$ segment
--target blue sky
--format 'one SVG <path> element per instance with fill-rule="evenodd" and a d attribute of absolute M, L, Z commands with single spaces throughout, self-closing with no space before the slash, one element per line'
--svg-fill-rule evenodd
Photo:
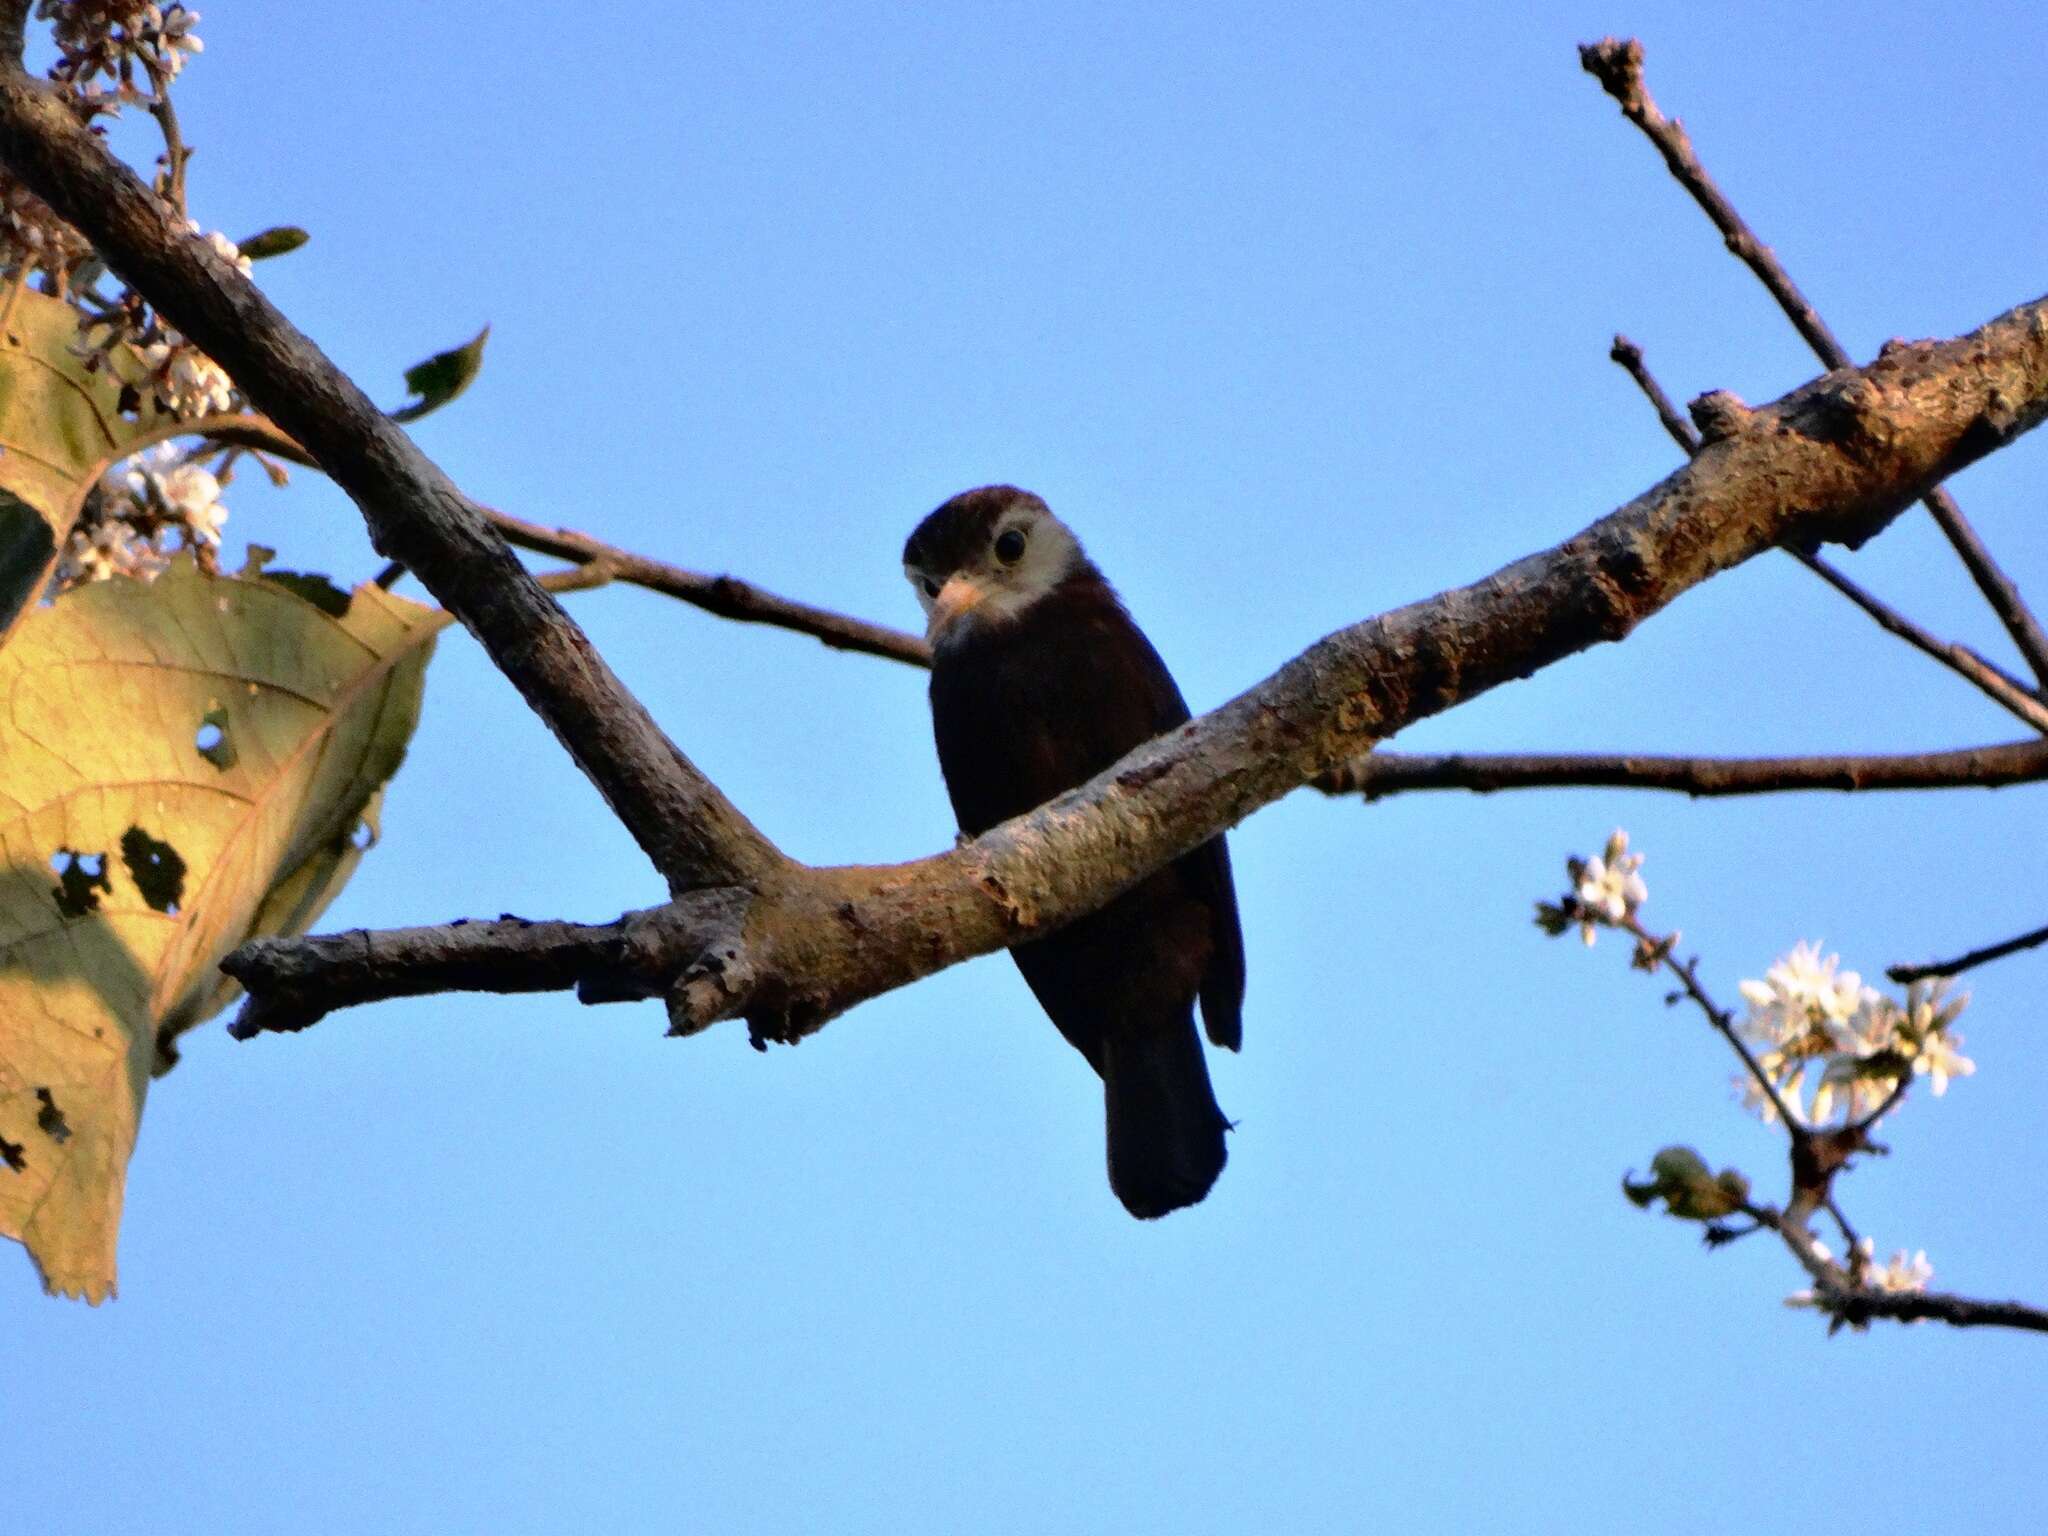
<path fill-rule="evenodd" d="M 389 1005 L 241 1047 L 210 1027 L 150 1100 L 130 1181 L 119 1302 L 95 1311 L 42 1300 L 24 1260 L 0 1261 L 13 1507 L 75 1530 L 206 1531 L 1718 1531 L 1866 1523 L 1936 1533 L 2037 1531 L 2048 1394 L 2029 1339 L 1920 1328 L 1835 1338 L 1778 1302 L 1799 1280 L 1764 1239 L 1709 1257 L 1689 1229 L 1628 1207 L 1617 1181 L 1674 1140 L 1781 1186 L 1779 1143 L 1732 1105 L 1724 1050 L 1603 945 L 1542 941 L 1527 914 L 1618 823 L 1647 851 L 1651 921 L 1682 928 L 1720 995 L 1808 937 L 1865 974 L 2041 924 L 2039 788 L 1986 793 L 1707 804 L 1606 792 L 1284 801 L 1233 836 L 1251 970 L 1243 1056 L 1213 1066 L 1236 1131 L 1225 1177 L 1199 1210 L 1140 1227 L 1104 1187 L 1098 1088 L 998 956 L 868 1004 L 798 1049 L 754 1054 L 737 1027 L 668 1042 L 659 1010 L 452 997 Z M 1611 6 L 968 7 L 272 4 L 206 6 L 206 51 L 181 86 L 198 220 L 233 234 L 300 222 L 313 244 L 258 275 L 337 360 L 393 403 L 405 365 L 493 323 L 483 378 L 418 436 L 469 492 L 512 511 L 882 620 L 915 622 L 897 553 L 914 520 L 958 488 L 1006 478 L 1046 494 L 1120 588 L 1199 710 L 1224 701 L 1326 631 L 1549 545 L 1669 473 L 1677 455 L 1605 352 L 1615 330 L 1635 336 L 1672 393 L 1775 398 L 1816 366 L 1574 56 L 1607 31 L 1643 37 L 1654 91 L 1852 350 L 1967 329 L 2045 287 L 2037 114 L 2048 25 L 2033 7 Z M 1773 752 L 1931 748 L 2012 738 L 2017 727 L 1778 557 L 1694 592 L 1631 638 L 1414 729 L 1402 747 Z M 917 673 L 622 590 L 574 598 L 575 613 L 676 739 L 786 850 L 811 861 L 905 859 L 951 838 Z M 379 847 L 327 921 L 380 926 L 510 912 L 600 919 L 659 898 L 657 880 L 513 693 L 460 635 L 444 642 Z M 1882 1249 L 1926 1247 L 1945 1288 L 2048 1302 L 2035 1127 L 2048 1070 L 2039 954 L 1983 971 L 1963 1027 L 1979 1074 L 1906 1110 L 1841 1195 Z M 354 578 L 377 564 L 345 499 L 310 477 L 283 495 L 238 482 L 229 534 Z M 2010 655 L 1923 517 L 1911 515 L 1849 566 L 1942 633 Z M 2042 443 L 2026 441 L 1956 483 L 1982 533 L 2038 601 L 2048 594 Z"/>

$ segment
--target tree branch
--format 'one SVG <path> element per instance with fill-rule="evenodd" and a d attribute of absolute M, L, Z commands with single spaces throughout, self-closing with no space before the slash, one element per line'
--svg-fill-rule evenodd
<path fill-rule="evenodd" d="M 609 565 L 618 580 L 671 596 L 720 617 L 781 628 L 814 637 L 829 646 L 928 668 L 930 649 L 919 636 L 775 595 L 732 576 L 702 574 L 611 546 L 587 534 L 565 529 L 552 529 L 486 507 L 492 523 L 513 545 L 582 562 L 600 560 Z"/>
<path fill-rule="evenodd" d="M 384 414 L 264 297 L 79 123 L 58 91 L 26 77 L 17 66 L 0 70 L 0 161 L 91 242 L 113 270 L 228 371 L 257 407 L 300 444 L 362 509 L 376 549 L 418 573 L 430 592 L 467 626 L 591 779 L 673 889 L 753 879 L 781 864 L 781 855 L 669 741 L 559 606 L 528 574 L 483 516 Z"/>
<path fill-rule="evenodd" d="M 1555 548 L 1520 560 L 1475 583 L 1333 633 L 1234 701 L 1142 747 L 1077 789 L 952 851 L 895 867 L 780 868 L 758 882 L 732 943 L 688 941 L 661 972 L 689 983 L 670 996 L 672 1023 L 683 1030 L 742 1015 L 762 1038 L 798 1038 L 855 1003 L 967 958 L 1039 935 L 1100 906 L 1150 872 L 1411 723 L 1603 641 L 1617 640 L 1687 589 L 1777 544 L 1868 539 L 1933 483 L 2012 439 L 2048 415 L 2048 298 L 2019 308 L 1958 341 L 1895 347 L 1865 370 L 1827 375 L 1734 425 L 1673 476 Z M 679 912 L 678 931 L 690 932 L 698 916 Z"/>
<path fill-rule="evenodd" d="M 1895 965 L 1887 969 L 1887 976 L 1896 983 L 1905 984 L 1937 977 L 1952 977 L 1977 966 L 2048 943 L 2048 926 L 1967 953 L 1954 959 L 1921 965 Z"/>
<path fill-rule="evenodd" d="M 1368 802 L 1415 790 L 1463 790 L 1482 793 L 1525 788 L 1604 787 L 1673 791 L 1700 798 L 1798 791 L 1860 791 L 1974 787 L 1993 788 L 2048 779 L 2048 740 L 2033 739 L 2004 744 L 1916 754 L 1733 758 L 1643 754 L 1416 754 L 1373 752 L 1319 777 L 1314 786 L 1329 795 L 1360 793 Z"/>
<path fill-rule="evenodd" d="M 1952 670 L 2032 728 L 2048 736 L 2048 707 L 2020 682 L 1962 644 L 1941 641 L 1909 618 L 1887 605 L 1814 553 L 1794 548 L 1786 552 L 1845 596 L 1882 628 Z M 1681 416 L 1646 365 L 1640 346 L 1618 333 L 1608 355 L 1632 377 L 1652 406 L 1670 436 L 1690 458 L 1699 451 L 1702 442 L 1691 424 Z"/>
<path fill-rule="evenodd" d="M 1845 1325 L 1860 1328 L 1879 1318 L 1906 1322 L 1932 1320 L 1958 1327 L 1995 1326 L 2048 1333 L 2048 1312 L 2016 1301 L 1982 1301 L 1953 1294 L 1904 1291 L 1893 1292 L 1855 1283 L 1849 1272 L 1818 1248 L 1813 1237 L 1802 1224 L 1766 1205 L 1745 1205 L 1743 1213 L 1778 1235 L 1814 1283 L 1811 1299 L 1793 1298 L 1831 1315 L 1831 1330 Z"/>
<path fill-rule="evenodd" d="M 380 1000 L 455 990 L 510 993 L 575 989 L 588 1004 L 662 996 L 696 953 L 738 940 L 747 894 L 735 888 L 695 890 L 666 907 L 627 914 L 611 924 L 595 925 L 513 918 L 381 931 L 357 930 L 302 940 L 256 939 L 240 947 L 222 966 L 252 994 L 230 1029 L 235 1038 L 304 1029 L 336 1009 Z"/>
<path fill-rule="evenodd" d="M 1580 48 L 1581 62 L 1657 149 L 1669 170 L 1716 226 L 1730 252 L 1750 267 L 1821 361 L 1833 370 L 1853 366 L 1852 360 L 1767 245 L 1758 239 L 1702 166 L 1681 123 L 1664 116 L 1649 95 L 1643 77 L 1643 50 L 1639 41 L 1610 38 Z M 2048 684 L 2048 638 L 2007 575 L 1999 568 L 1948 491 L 1932 487 L 1923 500 L 2041 684 Z"/>
<path fill-rule="evenodd" d="M 929 667 L 929 646 L 916 635 L 778 596 L 735 577 L 700 573 L 628 551 L 572 529 L 551 528 L 475 503 L 503 537 L 514 546 L 582 562 L 602 560 L 609 564 L 617 580 L 673 597 L 721 617 L 786 629 L 814 637 L 829 646 Z M 252 448 L 317 468 L 298 441 L 261 415 L 233 413 L 166 425 L 161 436 L 197 435 L 236 446 Z"/>

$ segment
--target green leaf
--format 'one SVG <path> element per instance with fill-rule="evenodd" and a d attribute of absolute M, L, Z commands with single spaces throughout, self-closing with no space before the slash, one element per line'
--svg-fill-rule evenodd
<path fill-rule="evenodd" d="M 61 300 L 26 289 L 0 287 L 0 464 L 0 642 L 40 596 L 89 490 L 105 464 L 122 453 L 139 429 L 118 413 L 119 384 L 103 370 L 88 370 L 71 349 L 79 337 L 77 312 Z"/>
<path fill-rule="evenodd" d="M 25 1241 L 50 1291 L 98 1300 L 114 1292 L 116 1240 L 127 1164 L 151 1073 L 178 1033 L 213 1015 L 236 995 L 216 970 L 221 956 L 253 934 L 304 932 L 360 861 L 384 785 L 400 763 L 417 716 L 425 668 L 445 616 L 366 584 L 337 617 L 272 579 L 203 575 L 183 556 L 152 586 L 122 578 L 81 588 L 31 612 L 0 657 L 0 698 L 8 699 L 11 727 L 0 746 L 0 1233 Z"/>
<path fill-rule="evenodd" d="M 414 421 L 450 402 L 468 388 L 480 371 L 490 327 L 487 323 L 475 337 L 460 347 L 436 354 L 407 370 L 404 377 L 407 388 L 421 398 L 392 412 L 391 419 L 401 422 Z"/>
<path fill-rule="evenodd" d="M 1651 1160 L 1652 1179 L 1639 1183 L 1624 1179 L 1622 1188 L 1627 1198 L 1644 1209 L 1662 1197 L 1668 1214 L 1681 1219 L 1710 1221 L 1739 1212 L 1749 1197 L 1748 1179 L 1732 1168 L 1715 1176 L 1701 1157 L 1690 1147 L 1673 1146 L 1662 1149 Z"/>
<path fill-rule="evenodd" d="M 253 262 L 287 254 L 304 246 L 310 239 L 308 232 L 297 226 L 284 225 L 268 228 L 237 243 L 240 254 Z"/>

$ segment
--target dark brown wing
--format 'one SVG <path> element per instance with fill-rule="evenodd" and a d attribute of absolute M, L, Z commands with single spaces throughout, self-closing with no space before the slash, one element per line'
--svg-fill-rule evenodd
<path fill-rule="evenodd" d="M 971 835 L 1033 808 L 1091 777 L 1143 742 L 1186 722 L 1190 712 L 1164 663 L 1105 582 L 1090 569 L 1076 575 L 1009 625 L 976 635 L 939 658 L 932 677 L 931 698 L 938 757 L 961 828 Z M 1207 952 L 1197 990 L 1209 1039 L 1231 1049 L 1239 1048 L 1245 975 L 1244 950 L 1226 843 L 1221 836 L 1189 853 L 1138 889 L 1164 881 L 1207 912 Z M 1111 905 L 1123 907 L 1137 891 Z"/>

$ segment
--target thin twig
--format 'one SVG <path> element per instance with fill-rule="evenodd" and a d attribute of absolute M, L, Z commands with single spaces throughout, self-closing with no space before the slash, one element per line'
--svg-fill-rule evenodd
<path fill-rule="evenodd" d="M 1833 1219 L 1844 1241 L 1846 1249 L 1853 1255 L 1859 1242 L 1859 1235 L 1841 1208 L 1831 1190 L 1822 1202 L 1823 1207 Z"/>
<path fill-rule="evenodd" d="M 1610 38 L 1580 48 L 1581 63 L 1658 150 L 1667 167 L 1719 230 L 1729 251 L 1751 268 L 1816 355 L 1831 369 L 1853 368 L 1852 360 L 1767 245 L 1759 239 L 1725 197 L 1700 162 L 1682 124 L 1663 115 L 1649 95 L 1642 75 L 1643 51 L 1639 41 Z M 2010 580 L 1997 565 L 1949 493 L 1936 487 L 1923 500 L 2040 683 L 2048 685 L 2048 637 Z"/>
<path fill-rule="evenodd" d="M 187 211 L 186 168 L 191 152 L 184 142 L 177 113 L 169 94 L 170 81 L 162 70 L 145 63 L 151 82 L 154 99 L 147 108 L 159 124 L 165 147 L 166 173 L 162 193 L 181 215 Z"/>
<path fill-rule="evenodd" d="M 1881 1318 L 1903 1322 L 1938 1321 L 1956 1327 L 1989 1326 L 2048 1333 L 2048 1312 L 2016 1301 L 1984 1301 L 1948 1293 L 1918 1292 L 1893 1292 L 1816 1286 L 1815 1304 L 1852 1327 Z"/>
<path fill-rule="evenodd" d="M 1812 1134 L 1802 1120 L 1792 1114 L 1774 1081 L 1762 1067 L 1734 1027 L 1733 1016 L 1715 1003 L 1697 977 L 1698 956 L 1682 962 L 1674 954 L 1676 934 L 1665 936 L 1652 935 L 1633 913 L 1627 914 L 1615 925 L 1635 937 L 1643 948 L 1638 952 L 1650 954 L 1679 980 L 1684 991 L 1741 1060 L 1753 1080 L 1760 1086 L 1792 1139 L 1795 1149 Z"/>
<path fill-rule="evenodd" d="M 930 650 L 920 636 L 777 595 L 737 577 L 701 573 L 614 546 L 579 531 L 548 527 L 493 508 L 478 506 L 507 540 L 516 546 L 577 561 L 605 560 L 618 581 L 665 594 L 724 618 L 776 627 L 812 636 L 830 647 L 928 667 Z M 271 453 L 295 463 L 312 464 L 301 446 L 266 417 L 253 413 L 204 417 L 185 424 L 167 423 L 162 436 L 192 434 Z"/>
<path fill-rule="evenodd" d="M 1895 965 L 1887 969 L 1887 976 L 1896 983 L 1907 984 L 1930 978 L 1955 976 L 1973 967 L 2048 943 L 2048 927 L 2043 927 L 2007 940 L 1974 950 L 1951 960 L 1934 962 L 1923 965 Z"/>
<path fill-rule="evenodd" d="M 623 550 L 578 531 L 548 528 L 491 508 L 483 508 L 495 527 L 514 545 L 579 561 L 602 560 L 611 565 L 616 579 L 673 597 L 726 619 L 773 626 L 812 636 L 828 646 L 928 667 L 931 653 L 925 642 L 915 635 L 773 594 L 735 577 L 703 574 Z"/>
<path fill-rule="evenodd" d="M 2048 707 L 2023 684 L 1966 646 L 1941 640 L 1883 602 L 1815 553 L 1790 547 L 1786 552 L 1849 599 L 1884 629 L 1958 674 L 2001 706 L 2038 731 L 2048 736 Z M 1641 348 L 1626 336 L 1617 334 L 1608 355 L 1631 376 L 1652 406 L 1668 434 L 1689 457 L 1697 455 L 1701 445 L 1697 431 L 1679 412 L 1648 368 Z"/>
<path fill-rule="evenodd" d="M 1911 1069 L 1903 1067 L 1883 1101 L 1872 1111 L 1860 1119 L 1852 1121 L 1849 1127 L 1850 1131 L 1867 1139 L 1868 1134 L 1881 1121 L 1893 1111 L 1905 1097 L 1913 1081 Z M 1879 1151 L 1883 1150 L 1872 1144 L 1871 1150 Z"/>
<path fill-rule="evenodd" d="M 1667 432 L 1689 458 L 1697 454 L 1701 445 L 1697 431 L 1689 420 L 1680 413 L 1648 368 L 1641 347 L 1624 334 L 1616 333 L 1610 349 L 1609 357 L 1627 372 L 1651 404 Z"/>
<path fill-rule="evenodd" d="M 2030 739 L 2010 743 L 1919 754 L 1736 758 L 1640 754 L 1420 754 L 1377 752 L 1366 754 L 1317 779 L 1314 786 L 1328 794 L 1361 793 L 1368 801 L 1414 791 L 1460 790 L 1481 793 L 1532 788 L 1603 787 L 1672 791 L 1702 797 L 1810 791 L 1912 790 L 1967 787 L 1989 788 L 2048 780 L 2048 740 Z"/>
<path fill-rule="evenodd" d="M 1966 646 L 1941 640 L 1881 602 L 1817 555 L 1794 550 L 1789 552 L 1863 610 L 1883 628 L 1955 672 L 2009 712 L 2042 733 L 2048 736 L 2048 707 L 2021 682 Z"/>

